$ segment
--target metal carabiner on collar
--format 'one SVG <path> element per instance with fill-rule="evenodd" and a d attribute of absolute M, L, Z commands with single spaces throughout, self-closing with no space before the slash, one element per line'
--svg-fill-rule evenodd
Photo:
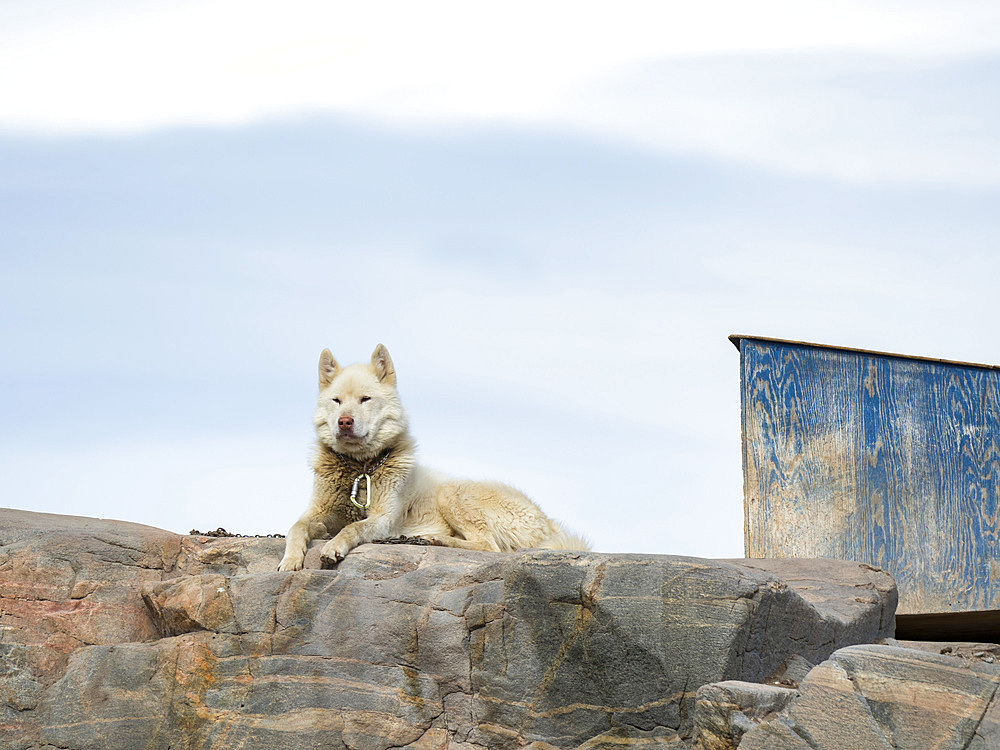
<path fill-rule="evenodd" d="M 368 509 L 371 503 L 372 494 L 371 485 L 371 475 L 367 473 L 362 473 L 355 478 L 352 485 L 350 497 L 350 501 L 357 507 L 361 509 Z M 359 482 L 363 477 L 366 481 L 366 495 L 364 504 L 357 502 L 357 496 L 359 488 Z"/>

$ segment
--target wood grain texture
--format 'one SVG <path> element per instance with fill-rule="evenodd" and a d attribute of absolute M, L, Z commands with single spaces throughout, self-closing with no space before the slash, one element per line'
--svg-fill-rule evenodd
<path fill-rule="evenodd" d="M 1000 550 L 998 536 L 1000 484 L 1000 371 L 995 369 L 774 341 L 740 339 L 746 531 L 746 555 L 753 557 L 830 557 L 865 562 L 888 570 L 898 582 L 902 614 L 1000 609 Z"/>

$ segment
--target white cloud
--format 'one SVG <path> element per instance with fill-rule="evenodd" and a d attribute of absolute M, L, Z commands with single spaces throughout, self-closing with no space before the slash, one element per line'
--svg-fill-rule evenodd
<path fill-rule="evenodd" d="M 982 125 L 979 112 L 924 113 L 920 101 L 899 101 L 890 90 L 872 92 L 829 78 L 832 69 L 822 60 L 834 58 L 833 76 L 862 76 L 902 62 L 911 69 L 1000 50 L 1000 8 L 988 3 L 741 2 L 737 0 L 691 3 L 596 3 L 337 3 L 302 0 L 283 4 L 226 1 L 164 4 L 106 3 L 86 16 L 64 4 L 26 18 L 22 3 L 0 12 L 0 130 L 33 132 L 130 131 L 190 124 L 225 125 L 318 112 L 342 113 L 408 124 L 497 120 L 575 128 L 659 150 L 697 152 L 847 180 L 944 180 L 994 183 L 998 134 Z M 759 67 L 764 54 L 775 63 Z"/>
<path fill-rule="evenodd" d="M 879 182 L 994 186 L 1000 181 L 1000 131 L 994 81 L 971 63 L 946 62 L 927 56 L 903 59 L 884 56 L 827 54 L 796 57 L 758 56 L 734 59 L 704 58 L 656 64 L 594 87 L 603 106 L 591 107 L 583 98 L 566 108 L 565 125 L 630 140 L 654 150 L 688 151 L 796 174 L 828 176 L 841 181 L 861 183 Z"/>

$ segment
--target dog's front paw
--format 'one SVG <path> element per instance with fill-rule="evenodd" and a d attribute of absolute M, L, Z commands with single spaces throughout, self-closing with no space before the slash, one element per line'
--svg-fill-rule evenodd
<path fill-rule="evenodd" d="M 303 569 L 304 559 L 304 555 L 285 555 L 279 564 L 277 570 L 280 572 L 284 572 L 297 571 Z"/>
<path fill-rule="evenodd" d="M 345 558 L 351 547 L 343 541 L 335 538 L 326 543 L 321 550 L 321 564 L 324 569 L 329 569 L 334 567 Z"/>

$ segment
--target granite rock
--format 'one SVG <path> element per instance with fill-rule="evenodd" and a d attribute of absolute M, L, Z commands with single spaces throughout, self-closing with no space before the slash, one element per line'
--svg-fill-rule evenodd
<path fill-rule="evenodd" d="M 734 681 L 726 681 L 703 686 L 696 692 L 696 705 L 694 718 L 695 746 L 699 750 L 732 750 L 737 747 L 743 735 L 761 723 L 773 718 L 789 704 L 799 693 L 794 689 L 772 685 Z"/>
<path fill-rule="evenodd" d="M 882 645 L 844 647 L 811 671 L 799 687 L 799 694 L 780 715 L 746 732 L 738 746 L 739 750 L 880 750 L 983 750 L 1000 747 L 1000 707 L 997 696 L 1000 679 L 1000 666 L 921 650 Z"/>
<path fill-rule="evenodd" d="M 21 749 L 323 748 L 386 750 L 390 748 L 596 748 L 636 744 L 691 747 L 696 693 L 701 686 L 727 680 L 762 682 L 795 655 L 816 664 L 842 646 L 891 637 L 896 590 L 887 575 L 854 563 L 825 561 L 717 561 L 671 556 L 527 551 L 507 555 L 429 546 L 365 545 L 355 550 L 334 570 L 318 570 L 320 541 L 312 546 L 303 571 L 276 573 L 283 540 L 183 536 L 133 523 L 0 510 L 0 746 Z"/>

